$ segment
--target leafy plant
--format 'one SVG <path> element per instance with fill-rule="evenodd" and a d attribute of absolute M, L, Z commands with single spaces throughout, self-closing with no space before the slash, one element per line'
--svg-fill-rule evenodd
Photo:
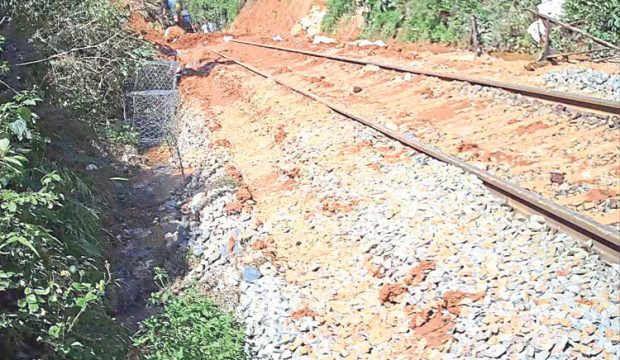
<path fill-rule="evenodd" d="M 247 358 L 243 348 L 244 340 L 244 332 L 235 321 L 233 316 L 222 311 L 209 299 L 200 295 L 195 287 L 187 289 L 181 294 L 173 294 L 166 286 L 166 275 L 158 270 L 155 277 L 155 281 L 163 290 L 152 295 L 152 304 L 163 308 L 161 313 L 154 315 L 144 321 L 139 332 L 133 338 L 134 345 L 141 350 L 141 355 L 146 359 L 160 360 L 185 359 L 225 360 L 242 360 Z"/>
<path fill-rule="evenodd" d="M 369 35 L 379 34 L 382 38 L 392 38 L 396 36 L 398 31 L 401 27 L 405 18 L 404 13 L 404 2 L 395 0 L 368 0 L 368 5 L 371 9 L 367 19 L 368 25 L 366 31 Z"/>
<path fill-rule="evenodd" d="M 345 16 L 353 12 L 357 5 L 354 0 L 327 0 L 327 13 L 324 18 L 322 25 L 322 29 L 327 32 L 335 30 L 335 27 L 339 20 Z"/>
<path fill-rule="evenodd" d="M 577 22 L 582 23 L 581 27 L 586 31 L 595 36 L 615 44 L 620 44 L 620 0 L 597 1 L 587 0 L 567 0 L 565 5 L 566 15 L 566 20 L 570 22 Z"/>
<path fill-rule="evenodd" d="M 112 124 L 104 129 L 104 134 L 108 139 L 117 144 L 126 145 L 137 145 L 139 140 L 139 134 L 136 129 L 132 126 L 128 124 L 116 123 L 118 124 Z"/>
<path fill-rule="evenodd" d="M 536 4 L 537 0 L 514 1 L 508 0 L 358 0 L 327 0 L 328 11 L 323 23 L 323 30 L 332 32 L 339 19 L 352 13 L 357 8 L 363 9 L 365 20 L 365 36 L 388 38 L 398 37 L 408 41 L 420 41 L 441 42 L 462 45 L 469 43 L 472 16 L 476 16 L 483 44 L 488 49 L 519 50 L 529 50 L 530 43 L 527 39 L 526 29 L 533 19 L 526 9 Z"/>
<path fill-rule="evenodd" d="M 83 318 L 110 318 L 102 311 L 106 284 L 111 278 L 101 273 L 103 266 L 98 240 L 99 232 L 98 212 L 92 207 L 94 200 L 89 185 L 73 172 L 45 161 L 38 154 L 44 148 L 45 140 L 39 133 L 33 108 L 40 100 L 33 92 L 23 92 L 0 106 L 0 301 L 2 308 L 0 315 L 0 337 L 3 341 L 0 353 L 3 357 L 12 357 L 19 347 L 32 350 L 38 348 L 37 355 L 52 354 L 59 358 L 102 358 L 104 352 L 119 355 L 126 346 L 120 340 L 101 349 L 102 342 L 91 332 L 85 332 Z M 122 332 L 115 325 L 116 332 Z"/>
<path fill-rule="evenodd" d="M 208 21 L 216 24 L 219 29 L 221 29 L 231 24 L 245 2 L 245 0 L 188 0 L 187 5 L 188 9 L 192 15 L 194 21 L 201 23 Z"/>
<path fill-rule="evenodd" d="M 64 109 L 71 111 L 76 119 L 81 120 L 94 127 L 101 126 L 111 119 L 121 118 L 124 86 L 131 76 L 137 62 L 151 58 L 153 54 L 152 46 L 130 33 L 128 26 L 129 12 L 115 2 L 90 0 L 78 1 L 50 0 L 0 0 L 0 9 L 13 16 L 23 32 L 30 35 L 30 41 L 34 46 L 40 58 L 25 62 L 19 67 L 43 67 L 47 95 L 46 100 Z"/>
<path fill-rule="evenodd" d="M 9 70 L 8 63 L 5 61 L 1 61 L 0 59 L 0 74 L 4 74 L 8 72 Z M 0 52 L 1 54 L 4 50 L 4 47 L 6 42 L 6 38 L 4 36 L 0 35 Z"/>
<path fill-rule="evenodd" d="M 36 59 L 14 68 L 24 69 L 27 78 L 42 84 L 42 88 L 19 92 L 11 99 L 0 104 L 0 358 L 14 358 L 19 354 L 27 358 L 82 359 L 125 359 L 130 345 L 128 332 L 109 315 L 106 294 L 111 278 L 104 259 L 100 238 L 101 225 L 98 194 L 93 191 L 93 185 L 83 175 L 71 170 L 60 162 L 48 158 L 48 140 L 39 128 L 41 120 L 34 110 L 43 102 L 53 105 L 45 108 L 61 107 L 66 121 L 82 120 L 100 134 L 110 127 L 109 136 L 118 143 L 135 141 L 131 129 L 115 125 L 114 119 L 120 117 L 124 82 L 130 75 L 134 64 L 149 56 L 150 48 L 125 30 L 129 15 L 114 2 L 89 0 L 82 1 L 44 0 L 0 0 L 0 8 L 6 14 L 12 14 L 25 31 L 38 30 L 28 33 Z M 0 61 L 0 70 L 7 77 L 15 76 L 5 62 Z M 0 37 L 0 54 L 4 39 Z"/>

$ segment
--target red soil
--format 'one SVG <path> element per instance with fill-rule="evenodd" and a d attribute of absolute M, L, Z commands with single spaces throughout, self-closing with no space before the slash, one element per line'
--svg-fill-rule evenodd
<path fill-rule="evenodd" d="M 404 281 L 408 285 L 414 285 L 423 282 L 425 278 L 428 271 L 433 270 L 436 268 L 434 261 L 421 261 L 418 265 L 411 269 Z"/>
<path fill-rule="evenodd" d="M 385 284 L 381 289 L 379 295 L 379 299 L 382 304 L 389 303 L 396 303 L 396 298 L 400 295 L 406 292 L 406 288 L 399 285 L 393 284 Z"/>

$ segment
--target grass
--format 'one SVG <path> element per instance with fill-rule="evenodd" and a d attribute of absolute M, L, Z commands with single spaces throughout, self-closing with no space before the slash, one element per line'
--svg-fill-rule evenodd
<path fill-rule="evenodd" d="M 195 287 L 191 287 L 180 295 L 174 294 L 169 290 L 163 290 L 159 293 L 153 295 L 152 300 L 153 305 L 162 307 L 162 311 L 142 322 L 140 331 L 133 338 L 134 346 L 138 347 L 142 358 L 150 360 L 174 360 L 193 359 L 216 360 L 244 360 L 248 358 L 244 350 L 244 332 L 242 327 L 237 323 L 232 315 L 222 311 L 213 301 L 201 295 Z"/>

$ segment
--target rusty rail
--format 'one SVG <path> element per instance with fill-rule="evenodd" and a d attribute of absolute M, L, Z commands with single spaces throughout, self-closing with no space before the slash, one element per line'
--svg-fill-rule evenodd
<path fill-rule="evenodd" d="M 620 262 L 620 234 L 612 228 L 598 223 L 567 208 L 558 205 L 532 192 L 516 186 L 499 178 L 492 174 L 469 164 L 455 157 L 446 154 L 435 148 L 416 140 L 406 138 L 402 135 L 382 125 L 370 121 L 350 112 L 343 107 L 322 98 L 312 93 L 289 84 L 267 73 L 217 51 L 209 49 L 210 52 L 235 63 L 260 76 L 322 104 L 339 114 L 372 128 L 392 139 L 440 161 L 457 167 L 468 173 L 475 175 L 488 187 L 493 191 L 502 195 L 512 202 L 516 202 L 520 207 L 524 207 L 532 211 L 543 215 L 554 223 L 567 228 L 576 233 L 596 241 L 599 246 L 595 246 L 605 259 L 612 262 Z"/>
<path fill-rule="evenodd" d="M 260 47 L 269 49 L 301 54 L 360 65 L 373 65 L 390 70 L 434 77 L 449 81 L 459 81 L 482 86 L 497 88 L 530 97 L 578 107 L 620 115 L 620 102 L 616 102 L 582 95 L 566 93 L 534 87 L 485 79 L 480 79 L 472 77 L 401 66 L 341 56 L 324 54 L 310 51 L 276 46 L 233 39 L 229 42 L 251 46 Z"/>

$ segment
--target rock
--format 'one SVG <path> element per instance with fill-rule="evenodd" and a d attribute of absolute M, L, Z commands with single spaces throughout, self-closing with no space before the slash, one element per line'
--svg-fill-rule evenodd
<path fill-rule="evenodd" d="M 551 355 L 556 356 L 557 356 L 563 353 L 568 343 L 569 339 L 567 335 L 563 335 L 559 337 L 556 340 L 555 344 L 551 353 Z"/>
<path fill-rule="evenodd" d="M 303 317 L 296 321 L 298 327 L 300 331 L 304 332 L 308 332 L 313 330 L 317 327 L 318 323 L 316 321 L 309 317 Z"/>
<path fill-rule="evenodd" d="M 196 246 L 192 247 L 192 252 L 193 256 L 198 257 L 202 256 L 202 255 L 204 252 L 204 247 L 201 245 L 194 245 Z"/>
<path fill-rule="evenodd" d="M 365 39 L 361 39 L 363 40 L 357 40 L 350 43 L 352 45 L 362 47 L 372 46 L 379 47 L 385 47 L 387 46 L 384 42 L 380 40 L 374 41 L 375 42 Z"/>
<path fill-rule="evenodd" d="M 177 26 L 173 26 L 165 29 L 164 34 L 164 38 L 169 42 L 170 42 L 174 40 L 185 34 L 185 32 L 181 27 Z"/>
<path fill-rule="evenodd" d="M 247 282 L 252 283 L 256 282 L 262 275 L 259 270 L 253 267 L 249 266 L 245 266 L 243 270 L 243 280 Z"/>
<path fill-rule="evenodd" d="M 565 182 L 565 174 L 563 173 L 555 172 L 551 172 L 550 175 L 550 182 L 556 184 L 561 184 Z"/>
<path fill-rule="evenodd" d="M 313 44 L 333 44 L 337 42 L 335 39 L 319 35 L 314 35 L 313 40 Z"/>
<path fill-rule="evenodd" d="M 181 244 L 187 243 L 189 240 L 189 234 L 188 232 L 184 226 L 179 225 L 177 228 L 176 235 L 176 241 Z"/>
<path fill-rule="evenodd" d="M 230 202 L 225 204 L 224 208 L 224 212 L 228 215 L 231 215 L 238 214 L 242 211 L 243 207 L 242 203 L 238 201 L 233 201 L 235 202 Z"/>
<path fill-rule="evenodd" d="M 214 252 L 211 252 L 207 259 L 208 263 L 211 264 L 215 263 L 216 261 L 220 259 L 221 255 L 220 252 L 216 251 L 212 251 Z"/>
<path fill-rule="evenodd" d="M 575 92 L 579 92 L 590 95 L 594 95 L 611 100 L 616 100 L 620 94 L 620 75 L 611 75 L 594 69 L 572 68 L 554 71 L 549 72 L 542 77 L 545 85 L 554 89 L 559 90 Z"/>
<path fill-rule="evenodd" d="M 407 290 L 403 287 L 398 285 L 392 284 L 385 284 L 381 289 L 379 295 L 379 299 L 382 304 L 389 303 L 395 303 L 397 297 L 405 292 Z"/>
<path fill-rule="evenodd" d="M 510 343 L 506 342 L 505 343 L 501 343 L 494 345 L 489 348 L 484 352 L 485 356 L 492 358 L 499 358 L 506 353 L 506 352 L 510 346 Z"/>
<path fill-rule="evenodd" d="M 539 215 L 532 215 L 529 220 L 527 224 L 529 229 L 533 231 L 541 231 L 547 228 L 546 222 L 544 217 Z"/>
<path fill-rule="evenodd" d="M 296 36 L 300 35 L 303 30 L 303 29 L 300 23 L 296 23 L 291 30 L 290 35 L 295 36 Z"/>
<path fill-rule="evenodd" d="M 307 17 L 305 17 L 301 19 L 299 24 L 302 29 L 305 30 L 309 29 L 313 24 L 311 18 Z"/>
<path fill-rule="evenodd" d="M 362 71 L 367 72 L 375 72 L 380 71 L 380 67 L 379 67 L 376 65 L 365 65 L 362 69 Z"/>
<path fill-rule="evenodd" d="M 142 159 L 138 153 L 137 149 L 135 146 L 131 145 L 125 145 L 123 149 L 123 152 L 121 156 L 121 161 L 129 165 L 138 165 L 142 163 Z"/>
<path fill-rule="evenodd" d="M 200 192 L 198 193 L 192 197 L 192 199 L 190 203 L 190 211 L 194 214 L 196 214 L 202 210 L 206 204 L 207 198 L 206 193 L 204 192 Z"/>

